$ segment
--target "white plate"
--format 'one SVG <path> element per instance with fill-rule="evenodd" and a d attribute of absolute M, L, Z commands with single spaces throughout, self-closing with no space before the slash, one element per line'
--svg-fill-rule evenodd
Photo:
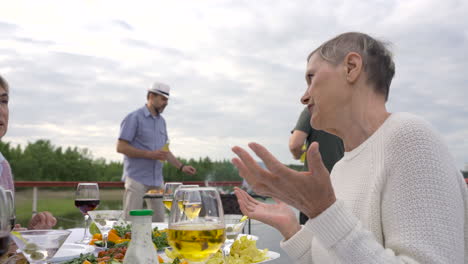
<path fill-rule="evenodd" d="M 247 236 L 247 238 L 251 240 L 255 240 L 255 241 L 259 239 L 259 237 L 254 235 L 244 234 L 239 234 L 237 238 L 238 239 L 243 236 Z"/>
<path fill-rule="evenodd" d="M 265 263 L 278 258 L 280 257 L 280 253 L 279 253 L 272 251 L 268 251 L 267 253 L 267 257 L 269 257 L 269 259 L 261 262 L 257 262 L 260 263 Z"/>
<path fill-rule="evenodd" d="M 159 230 L 167 229 L 168 228 L 168 224 L 163 222 L 153 222 L 152 225 L 151 225 L 153 229 L 156 227 L 158 227 L 158 231 Z"/>
<path fill-rule="evenodd" d="M 256 264 L 261 263 L 266 263 L 271 261 L 280 257 L 280 253 L 279 253 L 272 251 L 268 251 L 266 255 L 269 259 L 266 260 L 261 262 L 257 262 Z"/>
<path fill-rule="evenodd" d="M 53 263 L 54 263 L 66 261 L 80 256 L 80 254 L 85 254 L 94 252 L 95 249 L 96 248 L 90 245 L 84 245 L 72 243 L 64 243 L 53 258 L 49 261 Z"/>
<path fill-rule="evenodd" d="M 281 254 L 273 251 L 268 251 L 266 255 L 269 259 L 266 260 L 261 262 L 257 262 L 256 264 L 261 263 L 266 263 L 273 260 L 279 258 Z M 165 261 L 170 261 L 170 260 L 165 254 L 165 253 L 160 254 L 160 255 L 164 260 Z"/>

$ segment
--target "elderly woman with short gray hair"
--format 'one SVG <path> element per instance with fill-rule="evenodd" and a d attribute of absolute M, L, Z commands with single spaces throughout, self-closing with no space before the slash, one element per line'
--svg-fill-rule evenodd
<path fill-rule="evenodd" d="M 386 108 L 390 85 L 395 72 L 395 67 L 391 53 L 383 43 L 365 34 L 352 32 L 342 34 L 324 43 L 308 56 L 305 76 L 308 88 L 301 100 L 311 112 L 311 124 L 314 128 L 334 134 L 344 140 L 345 154 L 329 173 L 322 163 L 317 143 L 312 143 L 307 152 L 309 172 L 298 172 L 284 166 L 265 148 L 257 143 L 250 143 L 249 147 L 265 162 L 267 169 L 261 168 L 245 150 L 237 146 L 232 149 L 239 157 L 233 159 L 234 165 L 257 193 L 271 196 L 278 201 L 274 205 L 259 202 L 240 189 L 235 190 L 243 214 L 277 228 L 284 237 L 281 246 L 296 263 L 468 263 L 468 203 L 467 186 L 443 140 L 430 124 L 419 117 L 408 113 L 390 113 Z M 295 207 L 306 214 L 310 218 L 304 226 L 300 226 L 294 213 L 288 205 Z"/>

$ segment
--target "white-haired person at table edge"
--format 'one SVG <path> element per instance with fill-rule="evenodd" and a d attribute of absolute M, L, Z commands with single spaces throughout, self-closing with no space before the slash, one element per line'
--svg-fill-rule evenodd
<path fill-rule="evenodd" d="M 277 200 L 277 204 L 265 204 L 255 200 L 242 190 L 235 190 L 243 214 L 277 228 L 285 238 L 280 245 L 296 263 L 468 263 L 468 217 L 467 186 L 442 138 L 431 125 L 419 117 L 408 113 L 389 113 L 386 108 L 390 85 L 395 72 L 395 66 L 390 52 L 384 43 L 365 34 L 352 32 L 342 34 L 324 43 L 308 56 L 305 78 L 308 87 L 301 100 L 311 111 L 311 124 L 314 128 L 332 133 L 343 140 L 345 148 L 344 157 L 336 163 L 330 174 L 324 166 L 316 142 L 311 144 L 307 153 L 309 172 L 294 171 L 281 164 L 266 148 L 257 143 L 250 143 L 249 147 L 263 160 L 268 169 L 262 169 L 245 150 L 237 146 L 232 149 L 239 157 L 232 159 L 241 176 L 246 179 L 257 193 L 270 196 Z M 310 218 L 303 226 L 299 225 L 295 214 L 288 205 L 292 206 L 303 212 Z"/>
<path fill-rule="evenodd" d="M 0 139 L 6 134 L 8 126 L 9 116 L 9 86 L 6 80 L 0 75 Z M 0 154 L 0 185 L 6 190 L 10 190 L 14 193 L 15 190 L 14 185 L 13 176 L 10 165 L 1 152 Z M 29 222 L 28 227 L 30 229 L 49 229 L 53 227 L 57 222 L 50 212 L 41 212 L 36 214 L 35 214 Z M 16 229 L 20 229 L 21 227 L 18 223 L 15 227 Z"/>

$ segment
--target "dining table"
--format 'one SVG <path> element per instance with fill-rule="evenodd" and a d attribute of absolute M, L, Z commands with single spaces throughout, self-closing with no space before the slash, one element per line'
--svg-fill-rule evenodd
<path fill-rule="evenodd" d="M 72 259 L 76 258 L 80 256 L 80 254 L 93 253 L 97 254 L 98 252 L 104 250 L 101 248 L 89 245 L 76 244 L 75 242 L 79 240 L 83 237 L 84 228 L 72 228 L 67 230 L 73 231 L 70 235 L 59 250 L 51 261 L 51 263 L 55 264 L 59 264 Z M 289 263 L 287 256 L 284 256 L 284 252 L 281 252 L 281 256 L 278 252 L 270 251 L 269 255 L 275 258 L 261 263 L 274 264 Z M 161 230 L 167 228 L 167 223 L 159 222 L 157 223 L 152 223 L 152 228 L 157 227 Z M 255 235 L 243 234 L 251 239 L 257 240 L 257 244 L 262 244 L 259 237 Z M 259 246 L 258 249 L 264 249 Z"/>

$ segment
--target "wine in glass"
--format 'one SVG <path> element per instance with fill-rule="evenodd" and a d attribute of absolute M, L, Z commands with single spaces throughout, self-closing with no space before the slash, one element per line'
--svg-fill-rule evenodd
<path fill-rule="evenodd" d="M 98 227 L 102 234 L 103 240 L 105 244 L 104 247 L 107 248 L 107 238 L 109 231 L 113 228 L 114 224 L 122 218 L 122 215 L 123 211 L 121 210 L 96 210 L 92 211 L 87 212 L 91 218 L 96 224 L 97 228 Z"/>
<path fill-rule="evenodd" d="M 82 239 L 75 243 L 82 244 L 88 244 L 91 238 L 88 233 L 89 221 L 89 217 L 88 212 L 94 210 L 98 206 L 100 202 L 99 193 L 99 188 L 97 183 L 79 183 L 76 190 L 75 199 L 75 206 L 80 210 L 84 217 L 85 226 L 84 231 L 84 235 Z"/>
<path fill-rule="evenodd" d="M 13 229 L 15 225 L 16 220 L 15 205 L 14 195 L 12 191 L 11 190 L 7 190 L 5 191 L 7 203 L 9 210 L 10 215 L 9 216 L 11 229 Z"/>
<path fill-rule="evenodd" d="M 166 208 L 170 211 L 172 206 L 172 202 L 173 200 L 174 194 L 177 188 L 183 184 L 179 182 L 169 182 L 165 184 L 163 196 L 163 203 Z"/>
<path fill-rule="evenodd" d="M 174 195 L 178 195 L 179 195 L 177 199 L 177 203 L 181 211 L 184 211 L 183 200 L 183 198 L 184 192 L 178 192 L 178 194 L 177 194 L 177 191 Z M 182 189 L 198 188 L 200 186 L 198 185 L 180 185 L 177 190 Z"/>
<path fill-rule="evenodd" d="M 187 191 L 185 193 L 184 191 L 183 205 L 183 209 L 185 214 L 188 219 L 192 221 L 199 216 L 200 213 L 202 208 L 202 198 L 199 191 Z"/>
<path fill-rule="evenodd" d="M 11 229 L 10 224 L 10 215 L 9 208 L 6 196 L 5 190 L 0 186 L 0 258 L 6 253 L 8 252 L 9 242 L 9 234 Z"/>
<path fill-rule="evenodd" d="M 208 187 L 202 188 L 180 189 L 176 192 L 184 192 L 183 198 L 179 195 L 175 195 L 169 218 L 168 239 L 169 244 L 186 260 L 193 264 L 198 263 L 205 263 L 209 257 L 220 249 L 226 238 L 223 209 L 219 194 L 216 189 Z M 197 216 L 191 219 L 187 215 L 187 207 L 182 212 L 178 205 L 178 199 L 183 199 L 188 201 L 188 203 L 198 203 L 201 208 Z"/>

